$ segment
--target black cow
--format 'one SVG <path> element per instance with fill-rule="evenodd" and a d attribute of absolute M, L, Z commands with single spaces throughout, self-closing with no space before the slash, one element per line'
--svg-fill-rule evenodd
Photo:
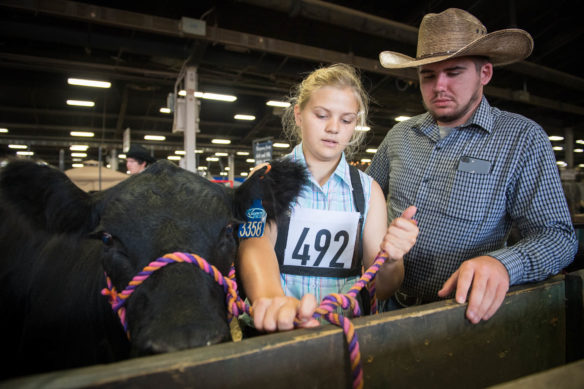
<path fill-rule="evenodd" d="M 2 367 L 2 379 L 14 376 L 115 361 L 131 357 L 166 352 L 222 342 L 230 338 L 223 289 L 207 274 L 194 265 L 186 263 L 173 263 L 155 272 L 137 288 L 126 304 L 129 341 L 107 299 L 99 293 L 106 285 L 104 269 L 119 292 L 125 289 L 131 279 L 150 262 L 168 253 L 179 251 L 198 254 L 226 275 L 235 256 L 237 244 L 237 225 L 255 198 L 261 198 L 270 219 L 287 209 L 306 178 L 304 168 L 288 162 L 275 162 L 268 174 L 255 174 L 234 191 L 214 183 L 165 161 L 158 162 L 144 171 L 105 191 L 88 194 L 77 188 L 63 173 L 51 167 L 20 161 L 4 166 L 0 177 L 0 298 L 2 353 L 7 360 Z"/>

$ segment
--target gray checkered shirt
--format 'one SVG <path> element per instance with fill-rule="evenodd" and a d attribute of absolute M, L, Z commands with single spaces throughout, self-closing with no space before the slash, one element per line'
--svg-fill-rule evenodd
<path fill-rule="evenodd" d="M 447 136 L 441 140 L 435 120 L 427 113 L 397 124 L 387 133 L 367 171 L 380 185 L 388 197 L 389 219 L 397 217 L 411 204 L 419 208 L 416 217 L 420 231 L 416 244 L 405 257 L 405 279 L 401 289 L 407 294 L 429 301 L 438 300 L 437 292 L 448 278 L 465 260 L 482 255 L 489 255 L 501 261 L 509 272 L 511 284 L 541 280 L 560 271 L 572 262 L 577 249 L 577 242 L 558 173 L 555 157 L 546 134 L 538 124 L 520 115 L 506 112 L 490 106 L 485 97 L 467 124 L 456 128 Z M 514 221 L 523 237 L 516 245 L 506 247 L 506 239 Z M 468 168 L 470 160 L 487 171 L 475 172 Z"/>

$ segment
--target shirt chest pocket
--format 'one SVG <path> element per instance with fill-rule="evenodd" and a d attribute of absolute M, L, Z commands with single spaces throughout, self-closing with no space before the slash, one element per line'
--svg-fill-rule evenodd
<path fill-rule="evenodd" d="M 473 173 L 460 170 L 456 172 L 448 197 L 448 201 L 444 202 L 445 208 L 443 211 L 448 215 L 455 218 L 471 221 L 479 221 L 483 219 L 488 211 L 493 199 L 495 187 L 495 180 L 493 175 Z"/>

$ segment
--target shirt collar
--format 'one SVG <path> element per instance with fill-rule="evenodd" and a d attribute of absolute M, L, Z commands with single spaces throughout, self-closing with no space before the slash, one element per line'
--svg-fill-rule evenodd
<path fill-rule="evenodd" d="M 346 160 L 345 153 L 343 152 L 340 160 L 333 174 L 335 176 L 351 187 L 349 171 L 348 168 L 348 164 Z M 307 167 L 307 164 L 304 155 L 302 151 L 302 142 L 295 147 L 290 155 L 292 156 L 294 161 L 300 162 L 303 166 Z M 312 174 L 311 177 L 312 180 Z"/>
<path fill-rule="evenodd" d="M 459 126 L 459 128 L 475 128 L 484 130 L 489 133 L 493 130 L 493 117 L 490 115 L 491 107 L 486 98 L 483 95 L 481 102 L 469 120 L 463 125 Z M 434 140 L 439 140 L 439 133 L 437 123 L 430 113 L 426 112 L 426 113 L 414 118 L 415 122 L 412 127 L 416 127 L 427 136 L 431 138 L 437 138 Z"/>

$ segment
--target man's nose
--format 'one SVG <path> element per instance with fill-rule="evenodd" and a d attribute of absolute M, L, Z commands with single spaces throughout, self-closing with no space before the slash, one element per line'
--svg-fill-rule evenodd
<path fill-rule="evenodd" d="M 438 92 L 440 91 L 444 91 L 446 88 L 447 82 L 447 78 L 446 74 L 442 73 L 438 73 L 435 78 L 434 86 L 433 89 Z"/>

